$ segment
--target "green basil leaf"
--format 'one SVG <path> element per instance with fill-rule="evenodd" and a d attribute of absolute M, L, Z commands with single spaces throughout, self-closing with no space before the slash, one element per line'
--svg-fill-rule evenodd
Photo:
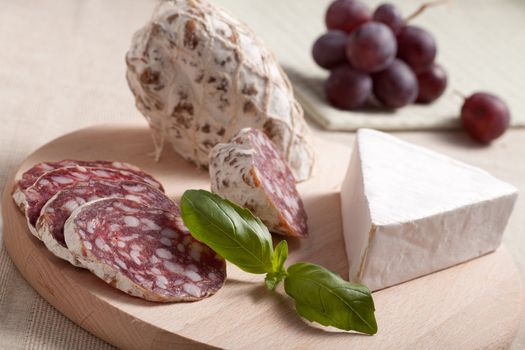
<path fill-rule="evenodd" d="M 272 258 L 273 250 L 271 235 L 265 225 L 247 209 L 242 208 L 231 202 L 213 193 L 202 190 L 186 190 L 181 199 L 181 211 L 183 220 L 193 237 L 207 245 L 217 253 L 246 272 L 258 274 L 273 272 Z"/>
<path fill-rule="evenodd" d="M 272 265 L 273 271 L 267 274 L 265 281 L 266 285 L 269 290 L 274 290 L 277 286 L 287 275 L 286 270 L 284 267 L 284 264 L 288 256 L 288 246 L 286 240 L 281 240 L 277 245 L 274 250 L 272 261 Z"/>
<path fill-rule="evenodd" d="M 370 290 L 363 285 L 355 284 L 346 281 L 334 273 L 320 266 L 309 263 L 297 263 L 287 268 L 288 275 L 284 282 L 286 293 L 294 299 L 297 312 L 303 317 L 310 321 L 314 321 L 326 326 L 332 326 L 344 330 L 353 330 L 374 335 L 377 331 L 377 325 L 374 314 L 375 309 Z"/>

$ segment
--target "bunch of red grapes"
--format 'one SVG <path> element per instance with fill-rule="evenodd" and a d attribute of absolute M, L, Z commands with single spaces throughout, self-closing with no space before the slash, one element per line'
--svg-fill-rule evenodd
<path fill-rule="evenodd" d="M 445 70 L 434 62 L 437 51 L 436 42 L 432 34 L 422 28 L 406 24 L 398 8 L 391 4 L 382 4 L 373 13 L 365 4 L 358 0 L 336 0 L 329 7 L 326 13 L 326 25 L 329 31 L 316 40 L 312 51 L 313 57 L 319 66 L 331 70 L 330 75 L 325 85 L 326 95 L 330 103 L 337 108 L 348 110 L 362 107 L 372 95 L 386 108 L 399 108 L 414 102 L 429 103 L 441 96 L 447 86 L 447 76 Z"/>
<path fill-rule="evenodd" d="M 316 64 L 331 71 L 325 85 L 325 93 L 328 100 L 334 107 L 345 110 L 352 110 L 364 106 L 372 96 L 385 108 L 393 109 L 402 107 L 415 102 L 425 104 L 433 102 L 442 95 L 447 85 L 447 75 L 445 70 L 435 62 L 437 47 L 434 36 L 423 28 L 408 24 L 397 7 L 388 3 L 382 4 L 372 12 L 361 0 L 334 0 L 327 10 L 325 20 L 328 32 L 319 37 L 313 45 L 312 54 Z M 509 125 L 510 113 L 505 103 L 495 95 L 481 92 L 466 98 L 461 111 L 461 119 L 464 129 L 476 140 L 483 143 L 488 143 L 503 134 Z M 424 5 L 415 15 L 423 11 Z"/>

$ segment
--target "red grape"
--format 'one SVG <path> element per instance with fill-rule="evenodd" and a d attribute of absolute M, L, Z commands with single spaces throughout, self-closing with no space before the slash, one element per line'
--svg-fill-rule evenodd
<path fill-rule="evenodd" d="M 375 10 L 373 14 L 373 20 L 379 22 L 383 23 L 390 27 L 394 34 L 398 34 L 401 28 L 403 27 L 404 23 L 401 12 L 395 5 L 388 3 L 384 3 Z"/>
<path fill-rule="evenodd" d="M 318 65 L 326 69 L 330 69 L 340 64 L 347 62 L 346 53 L 346 46 L 348 38 L 347 34 L 345 32 L 334 30 L 326 33 L 319 37 L 314 44 L 312 50 L 313 59 Z"/>
<path fill-rule="evenodd" d="M 391 108 L 398 108 L 414 102 L 418 94 L 418 86 L 417 79 L 414 73 L 408 65 L 396 58 L 393 63 L 386 69 L 373 75 L 373 88 L 374 96 L 385 106 Z"/>
<path fill-rule="evenodd" d="M 362 24 L 371 20 L 371 13 L 369 8 L 364 3 L 359 0 L 336 0 L 328 7 L 325 18 L 326 25 L 328 29 L 338 29 L 350 33 L 357 27 Z"/>
<path fill-rule="evenodd" d="M 358 71 L 347 65 L 343 65 L 332 70 L 330 75 L 325 84 L 325 91 L 327 98 L 332 105 L 338 108 L 348 110 L 357 108 L 363 105 L 371 94 L 372 86 L 372 81 L 369 75 Z"/>
<path fill-rule="evenodd" d="M 440 65 L 436 64 L 432 64 L 431 67 L 417 74 L 419 90 L 418 96 L 415 102 L 422 103 L 428 103 L 432 102 L 441 96 L 445 90 L 447 83 L 447 76 L 446 72 Z"/>
<path fill-rule="evenodd" d="M 407 63 L 414 71 L 418 72 L 428 68 L 434 61 L 437 51 L 437 46 L 434 37 L 427 31 L 419 27 L 413 26 L 406 26 L 401 29 L 397 38 L 398 42 L 398 57 Z"/>
<path fill-rule="evenodd" d="M 377 72 L 386 68 L 394 59 L 396 55 L 397 47 L 395 36 L 388 26 L 384 24 L 376 22 L 370 22 L 364 24 L 359 27 L 350 35 L 346 50 L 347 56 L 352 66 L 359 70 L 366 72 Z"/>
<path fill-rule="evenodd" d="M 484 92 L 478 92 L 465 99 L 464 103 L 461 110 L 461 118 L 462 126 L 473 139 L 483 143 L 489 143 L 493 140 L 499 137 L 505 132 L 509 125 L 510 121 L 510 112 L 505 102 L 498 97 L 492 94 Z"/>

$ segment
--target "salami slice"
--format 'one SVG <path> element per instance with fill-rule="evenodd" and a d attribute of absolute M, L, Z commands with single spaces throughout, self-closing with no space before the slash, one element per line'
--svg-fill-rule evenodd
<path fill-rule="evenodd" d="M 55 162 L 42 162 L 35 165 L 24 173 L 19 181 L 18 181 L 14 191 L 13 198 L 23 213 L 25 211 L 23 191 L 33 185 L 39 177 L 49 171 L 65 167 L 79 166 L 88 167 L 101 167 L 128 171 L 136 174 L 157 184 L 155 187 L 157 187 L 163 190 L 161 184 L 151 176 L 135 166 L 127 163 L 112 161 L 96 160 L 92 161 L 74 160 L 67 159 Z"/>
<path fill-rule="evenodd" d="M 58 257 L 68 261 L 74 265 L 79 266 L 79 264 L 75 257 L 67 248 L 64 237 L 63 228 L 66 220 L 77 207 L 88 202 L 104 198 L 114 198 L 119 197 L 137 201 L 145 206 L 157 208 L 172 212 L 177 215 L 179 212 L 178 206 L 161 191 L 151 186 L 141 182 L 131 181 L 115 181 L 93 180 L 88 182 L 81 182 L 63 189 L 56 193 L 45 205 L 42 209 L 40 216 L 35 226 L 39 236 L 49 250 Z"/>
<path fill-rule="evenodd" d="M 240 205 L 249 209 L 267 225 L 270 231 L 288 236 L 303 237 L 307 236 L 307 216 L 301 199 L 297 191 L 294 178 L 285 160 L 270 139 L 259 130 L 251 128 L 244 129 L 228 143 L 215 146 L 210 153 L 210 173 L 212 191 Z"/>
<path fill-rule="evenodd" d="M 139 203 L 123 198 L 110 198 L 87 203 L 75 209 L 65 224 L 64 231 L 67 246 L 84 266 L 104 281 L 131 295 L 158 302 L 188 301 L 198 300 L 214 294 L 223 284 L 226 277 L 225 261 L 208 247 L 197 241 L 192 237 L 182 223 L 180 216 L 163 210 L 144 207 Z"/>
<path fill-rule="evenodd" d="M 121 170 L 106 168 L 87 167 L 75 166 L 56 169 L 48 172 L 38 178 L 34 184 L 22 192 L 25 211 L 29 229 L 36 237 L 40 238 L 34 226 L 40 214 L 42 208 L 50 198 L 63 188 L 73 185 L 79 182 L 83 182 L 91 180 L 108 180 L 112 181 L 119 180 L 129 180 L 143 182 L 158 188 L 161 186 L 157 182 L 141 176 L 126 170 Z"/>

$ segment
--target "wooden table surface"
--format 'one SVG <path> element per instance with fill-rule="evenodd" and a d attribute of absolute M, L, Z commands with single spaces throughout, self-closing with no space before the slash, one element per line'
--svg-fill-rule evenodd
<path fill-rule="evenodd" d="M 16 1 L 0 0 L 0 115 L 0 190 L 4 187 L 7 177 L 28 154 L 41 145 L 64 133 L 83 127 L 111 121 L 135 120 L 142 117 L 134 107 L 134 101 L 125 83 L 123 57 L 132 34 L 149 16 L 153 3 L 145 0 L 36 0 Z M 111 347 L 78 327 L 61 315 L 34 292 L 18 273 L 7 255 L 0 239 L 0 348 L 18 349 L 51 348 L 99 349 Z M 502 179 L 510 182 L 525 193 L 525 130 L 513 130 L 489 147 L 479 147 L 460 132 L 409 132 L 395 133 L 401 138 L 433 149 L 488 170 Z M 520 197 L 504 237 L 504 243 L 518 265 L 522 280 L 525 276 L 525 195 Z M 355 134 L 321 131 L 315 124 L 310 123 L 316 135 L 350 145 Z M 516 350 L 525 348 L 525 322 L 523 322 L 513 346 Z M 301 6 L 301 0 L 292 0 L 288 6 Z M 525 110 L 513 110 L 514 114 L 525 114 Z M 220 0 L 227 5 L 235 0 Z M 279 16 L 291 15 L 286 12 L 279 12 Z M 264 38 L 271 43 L 273 38 Z"/>

